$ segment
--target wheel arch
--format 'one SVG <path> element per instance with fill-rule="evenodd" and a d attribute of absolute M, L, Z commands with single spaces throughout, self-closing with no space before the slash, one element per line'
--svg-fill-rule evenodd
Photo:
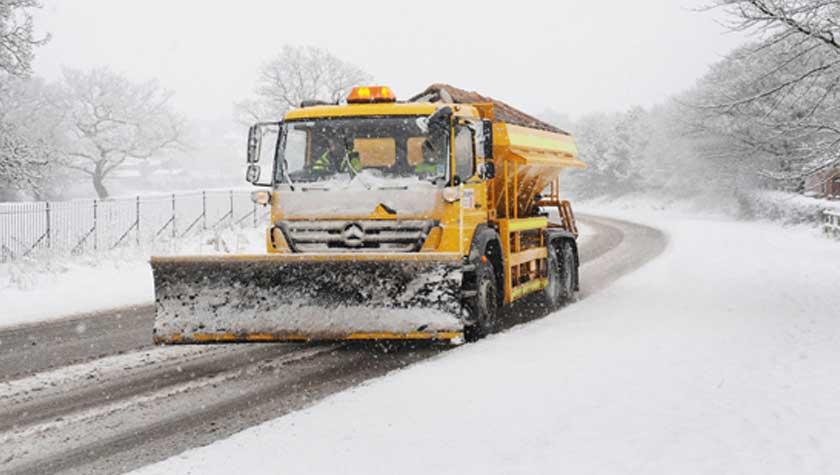
<path fill-rule="evenodd" d="M 497 283 L 497 291 L 499 295 L 499 302 L 502 303 L 504 299 L 504 256 L 502 251 L 501 238 L 496 230 L 486 224 L 482 224 L 477 227 L 473 236 L 468 259 L 469 263 L 474 265 L 480 262 L 481 256 L 486 256 L 492 264 Z"/>

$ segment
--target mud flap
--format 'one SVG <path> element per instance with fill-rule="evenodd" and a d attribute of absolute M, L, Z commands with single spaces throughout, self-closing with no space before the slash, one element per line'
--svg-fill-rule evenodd
<path fill-rule="evenodd" d="M 451 259 L 334 261 L 326 259 L 287 259 L 270 256 L 237 256 L 233 257 L 152 258 L 156 303 L 154 338 L 156 343 L 181 343 L 371 339 L 430 339 L 457 340 L 463 336 L 461 293 L 462 271 L 460 261 Z"/>

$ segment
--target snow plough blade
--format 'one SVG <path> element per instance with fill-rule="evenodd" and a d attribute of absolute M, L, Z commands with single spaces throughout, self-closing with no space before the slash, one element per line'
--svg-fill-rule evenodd
<path fill-rule="evenodd" d="M 421 255 L 408 260 L 399 255 L 359 256 L 335 255 L 301 256 L 174 257 L 152 259 L 156 302 L 154 340 L 158 344 L 280 341 L 429 339 L 458 340 L 463 337 L 461 297 L 461 265 L 457 256 Z"/>

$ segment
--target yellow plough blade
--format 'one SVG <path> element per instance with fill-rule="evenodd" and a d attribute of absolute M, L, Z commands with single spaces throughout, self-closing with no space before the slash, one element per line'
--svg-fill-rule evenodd
<path fill-rule="evenodd" d="M 156 301 L 154 341 L 161 344 L 293 341 L 382 340 L 460 340 L 463 336 L 460 260 L 447 256 L 410 260 L 398 259 L 393 256 L 365 257 L 359 260 L 348 260 L 345 255 L 304 258 L 297 256 L 277 256 L 181 257 L 152 259 Z"/>

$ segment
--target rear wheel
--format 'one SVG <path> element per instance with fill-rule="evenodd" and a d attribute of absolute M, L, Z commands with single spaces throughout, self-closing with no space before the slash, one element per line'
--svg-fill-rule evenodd
<path fill-rule="evenodd" d="M 561 266 L 560 270 L 561 278 L 561 298 L 563 303 L 573 302 L 576 298 L 576 293 L 575 289 L 576 285 L 577 268 L 575 255 L 571 244 L 565 241 L 560 248 L 560 254 Z"/>
<path fill-rule="evenodd" d="M 565 303 L 573 301 L 575 297 L 575 282 L 576 268 L 574 252 L 571 245 L 565 241 L 561 243 L 553 244 L 548 246 L 547 271 L 548 283 L 544 291 L 544 297 L 545 303 L 549 310 L 555 310 Z"/>
<path fill-rule="evenodd" d="M 559 308 L 563 301 L 563 296 L 562 283 L 563 279 L 560 262 L 562 252 L 560 246 L 548 245 L 547 272 L 548 283 L 543 292 L 545 304 L 549 310 L 553 310 Z"/>
<path fill-rule="evenodd" d="M 478 264 L 476 270 L 476 283 L 475 294 L 467 306 L 470 313 L 470 321 L 465 328 L 465 340 L 472 342 L 484 337 L 495 331 L 498 317 L 498 288 L 492 263 L 488 260 Z"/>

